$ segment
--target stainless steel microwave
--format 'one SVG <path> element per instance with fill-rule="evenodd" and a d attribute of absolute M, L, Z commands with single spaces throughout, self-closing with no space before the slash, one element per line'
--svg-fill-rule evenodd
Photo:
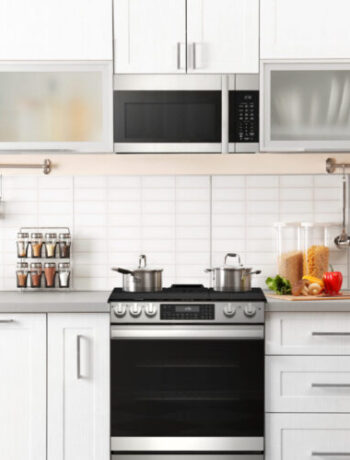
<path fill-rule="evenodd" d="M 255 152 L 259 150 L 259 79 L 257 74 L 243 75 L 231 75 L 118 75 L 114 75 L 114 152 L 119 153 L 220 153 Z"/>

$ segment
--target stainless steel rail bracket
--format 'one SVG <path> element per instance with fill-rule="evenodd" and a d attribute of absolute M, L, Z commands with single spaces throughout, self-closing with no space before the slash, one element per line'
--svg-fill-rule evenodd
<path fill-rule="evenodd" d="M 336 160 L 333 158 L 328 158 L 326 161 L 326 171 L 331 174 L 335 172 L 337 169 L 341 169 L 350 168 L 350 163 L 336 163 Z"/>

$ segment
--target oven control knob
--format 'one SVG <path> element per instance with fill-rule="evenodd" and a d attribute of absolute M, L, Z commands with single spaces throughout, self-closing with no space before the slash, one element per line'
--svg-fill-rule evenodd
<path fill-rule="evenodd" d="M 232 317 L 234 316 L 236 312 L 236 308 L 234 304 L 229 303 L 229 304 L 224 305 L 224 310 L 223 308 L 224 314 L 224 315 L 228 317 Z"/>
<path fill-rule="evenodd" d="M 131 304 L 129 310 L 130 314 L 134 317 L 137 317 L 141 315 L 142 309 L 140 305 L 138 304 Z"/>
<path fill-rule="evenodd" d="M 248 303 L 244 308 L 244 313 L 247 317 L 251 317 L 255 316 L 256 312 L 257 312 L 256 307 L 254 304 Z"/>
<path fill-rule="evenodd" d="M 152 304 L 146 304 L 145 307 L 145 312 L 148 317 L 152 317 L 156 315 L 157 314 L 157 310 L 156 305 Z"/>
<path fill-rule="evenodd" d="M 126 305 L 121 303 L 118 304 L 113 307 L 114 312 L 115 316 L 119 317 L 123 317 L 126 313 Z"/>

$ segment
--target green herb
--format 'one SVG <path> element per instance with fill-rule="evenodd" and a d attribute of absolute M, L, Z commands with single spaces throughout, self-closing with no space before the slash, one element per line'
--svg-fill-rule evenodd
<path fill-rule="evenodd" d="M 291 283 L 285 278 L 278 275 L 274 278 L 270 277 L 266 279 L 266 283 L 269 289 L 276 292 L 276 293 L 280 295 L 284 295 L 291 294 L 292 290 L 291 289 Z"/>

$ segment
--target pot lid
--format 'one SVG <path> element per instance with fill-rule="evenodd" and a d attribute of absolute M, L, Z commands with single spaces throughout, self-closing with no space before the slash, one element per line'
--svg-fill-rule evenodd
<path fill-rule="evenodd" d="M 138 273 L 142 273 L 149 272 L 149 273 L 154 272 L 162 272 L 163 270 L 162 268 L 158 268 L 152 267 L 147 266 L 147 260 L 146 255 L 142 254 L 139 257 L 139 262 L 137 267 L 133 269 L 129 270 L 136 274 Z"/>
<path fill-rule="evenodd" d="M 224 261 L 224 265 L 219 267 L 215 267 L 214 269 L 218 269 L 231 270 L 233 271 L 238 270 L 243 270 L 241 269 L 248 270 L 252 270 L 252 268 L 248 267 L 244 267 L 242 263 L 239 255 L 235 253 L 227 253 L 225 256 Z M 228 261 L 229 258 L 234 259 L 234 263 L 229 264 Z"/>

